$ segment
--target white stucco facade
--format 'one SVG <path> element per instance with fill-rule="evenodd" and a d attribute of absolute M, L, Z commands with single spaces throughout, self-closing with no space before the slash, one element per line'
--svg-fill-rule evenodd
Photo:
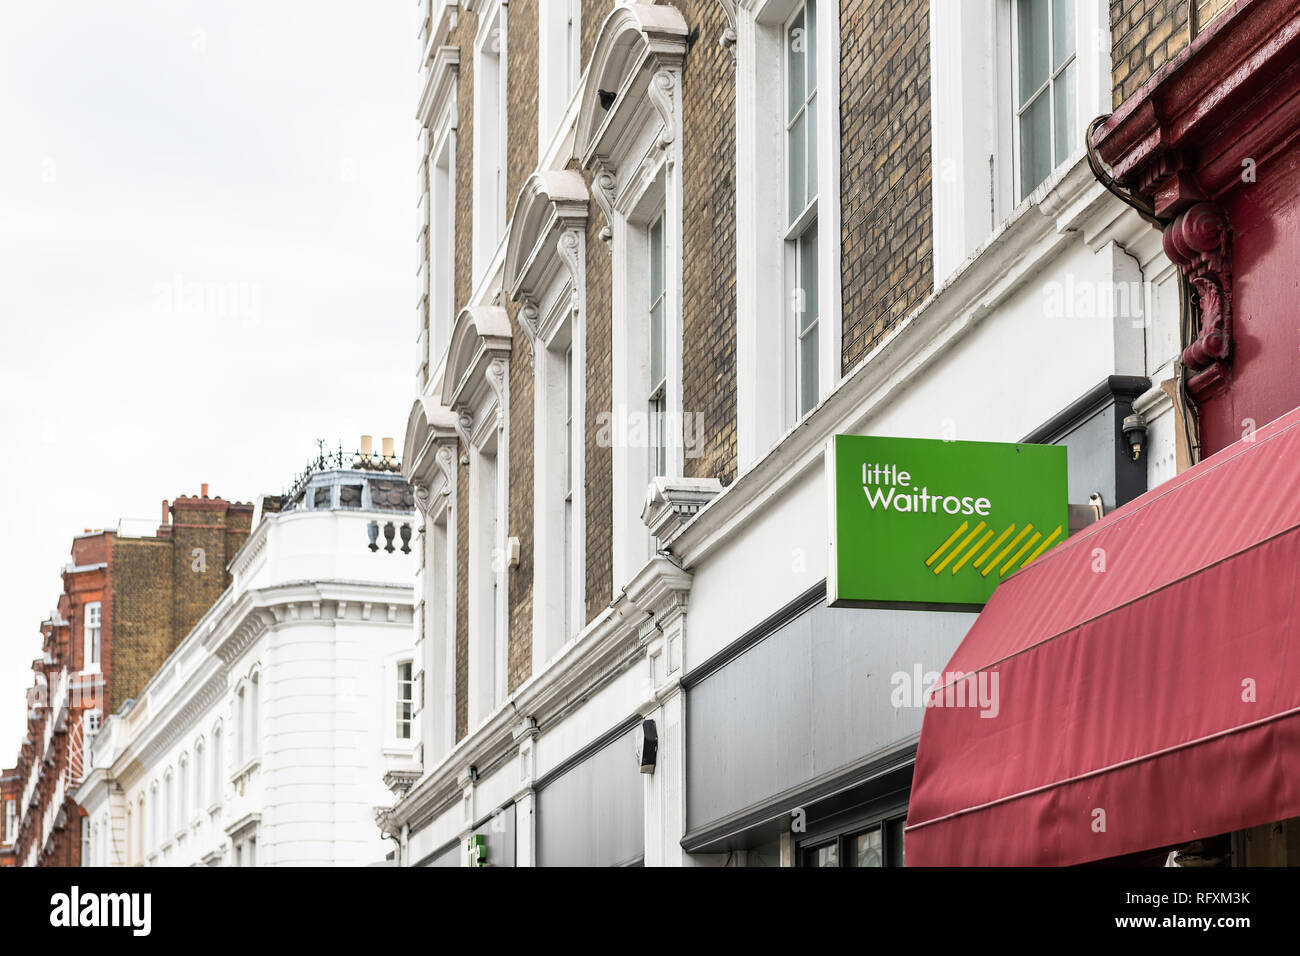
<path fill-rule="evenodd" d="M 234 582 L 170 656 L 130 708 L 108 718 L 93 747 L 93 768 L 77 795 L 91 822 L 87 866 L 289 865 L 366 865 L 382 862 L 392 847 L 374 827 L 375 808 L 392 801 L 384 782 L 411 769 L 418 759 L 418 723 L 399 714 L 404 688 L 398 666 L 413 661 L 413 555 L 398 547 L 410 533 L 409 487 L 397 476 L 339 469 L 317 473 L 282 513 L 264 513 L 230 567 Z M 381 533 L 372 552 L 367 532 L 370 523 L 393 524 L 390 552 Z M 354 488 L 354 500 L 340 503 L 340 488 Z"/>

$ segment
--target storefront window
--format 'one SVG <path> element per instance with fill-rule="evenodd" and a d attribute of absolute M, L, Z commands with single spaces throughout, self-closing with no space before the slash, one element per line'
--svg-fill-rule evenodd
<path fill-rule="evenodd" d="M 899 816 L 864 827 L 859 825 L 828 840 L 824 837 L 817 837 L 800 848 L 799 857 L 800 865 L 806 867 L 900 867 L 904 865 L 904 817 Z"/>

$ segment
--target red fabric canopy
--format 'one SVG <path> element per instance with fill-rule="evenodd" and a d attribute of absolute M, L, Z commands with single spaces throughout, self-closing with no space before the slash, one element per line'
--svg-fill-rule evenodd
<path fill-rule="evenodd" d="M 1300 815 L 1300 408 L 1089 526 L 1000 585 L 951 660 L 923 720 L 905 841 L 907 865 L 1068 865 L 1160 847 Z M 995 706 L 959 706 L 952 674 L 966 674 Z"/>

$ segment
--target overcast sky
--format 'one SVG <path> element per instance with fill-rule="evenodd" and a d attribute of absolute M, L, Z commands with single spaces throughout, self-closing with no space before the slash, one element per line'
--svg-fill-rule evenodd
<path fill-rule="evenodd" d="M 41 647 L 38 627 L 57 601 L 73 535 L 86 528 L 115 527 L 120 517 L 158 519 L 160 500 L 198 492 L 201 481 L 231 500 L 282 490 L 315 452 L 317 437 L 355 449 L 360 433 L 401 437 L 413 395 L 418 62 L 414 4 L 331 0 L 63 0 L 57 3 L 4 3 L 0 10 L 0 430 L 3 543 L 0 561 L 0 768 L 13 765 L 25 726 L 23 695 Z"/>

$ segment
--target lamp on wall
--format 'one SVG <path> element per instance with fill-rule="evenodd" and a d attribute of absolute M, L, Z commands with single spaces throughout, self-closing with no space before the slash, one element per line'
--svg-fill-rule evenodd
<path fill-rule="evenodd" d="M 640 772 L 644 774 L 653 774 L 657 760 L 657 729 L 654 719 L 644 719 L 638 729 L 636 736 L 637 753 Z"/>
<path fill-rule="evenodd" d="M 1129 453 L 1131 460 L 1136 461 L 1140 459 L 1146 443 L 1148 426 L 1145 418 L 1141 414 L 1136 413 L 1128 415 L 1123 421 L 1122 431 L 1129 448 Z"/>

